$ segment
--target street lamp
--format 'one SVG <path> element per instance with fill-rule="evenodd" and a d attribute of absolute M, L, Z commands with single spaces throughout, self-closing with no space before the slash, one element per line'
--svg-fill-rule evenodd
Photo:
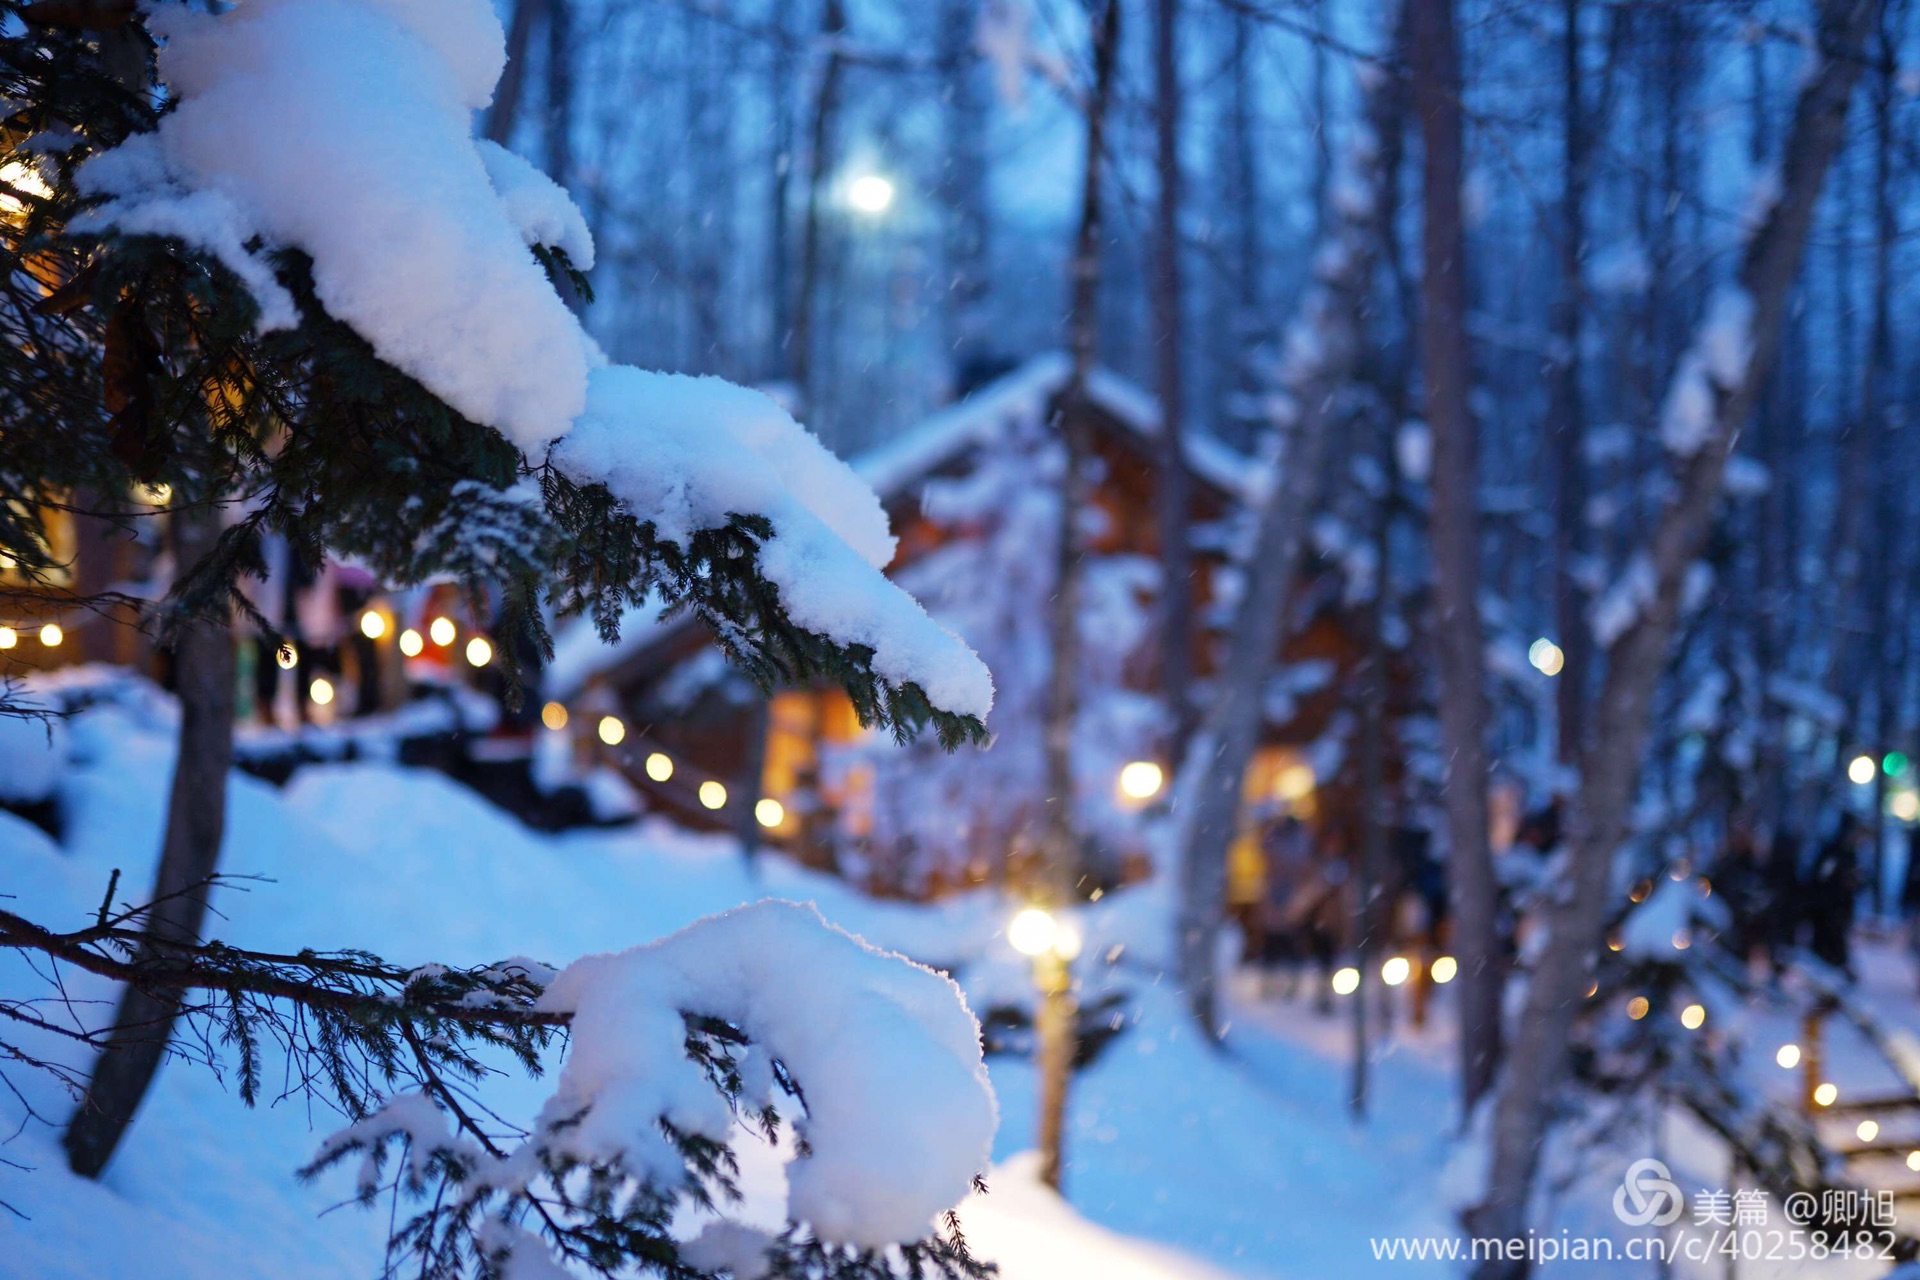
<path fill-rule="evenodd" d="M 1071 961 L 1078 955 L 1082 941 L 1075 925 L 1035 905 L 1018 912 L 1008 926 L 1008 939 L 1015 949 L 1031 959 L 1039 999 L 1035 1020 L 1036 1051 L 1041 1080 L 1038 1139 L 1041 1155 L 1041 1180 L 1052 1189 L 1060 1189 L 1063 1164 L 1062 1149 L 1067 1096 L 1077 1037 L 1077 1004 L 1072 991 Z"/>
<path fill-rule="evenodd" d="M 847 187 L 847 201 L 856 211 L 871 217 L 879 217 L 888 211 L 895 198 L 895 186 L 891 180 L 878 174 L 869 173 L 854 177 Z"/>

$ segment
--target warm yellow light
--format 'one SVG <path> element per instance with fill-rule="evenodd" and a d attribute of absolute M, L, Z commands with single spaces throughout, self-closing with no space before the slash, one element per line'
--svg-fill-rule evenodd
<path fill-rule="evenodd" d="M 1396 987 L 1407 981 L 1411 974 L 1411 963 L 1405 956 L 1396 956 L 1390 958 L 1383 963 L 1381 970 L 1381 977 L 1384 984 L 1390 987 Z"/>
<path fill-rule="evenodd" d="M 310 698 L 316 706 L 328 706 L 333 702 L 335 695 L 334 685 L 324 677 L 320 677 L 313 680 L 310 686 Z"/>
<path fill-rule="evenodd" d="M 1458 964 L 1454 957 L 1446 954 L 1436 958 L 1432 963 L 1429 971 L 1432 981 L 1436 984 L 1447 984 L 1458 974 Z"/>
<path fill-rule="evenodd" d="M 710 810 L 718 810 L 727 803 L 727 790 L 723 784 L 712 779 L 701 783 L 698 789 L 698 799 L 703 806 Z"/>
<path fill-rule="evenodd" d="M 1588 992 L 1586 994 L 1586 998 L 1591 999 L 1597 995 L 1599 988 L 1599 984 L 1597 979 L 1591 982 Z"/>
<path fill-rule="evenodd" d="M 1127 764 L 1120 771 L 1118 784 L 1121 794 L 1130 800 L 1141 801 L 1149 800 L 1159 793 L 1164 783 L 1164 774 L 1160 765 L 1151 761 L 1135 761 Z"/>
<path fill-rule="evenodd" d="M 1865 785 L 1873 782 L 1878 773 L 1877 763 L 1871 755 L 1861 755 L 1855 757 L 1848 766 L 1848 778 L 1857 785 Z"/>
<path fill-rule="evenodd" d="M 848 188 L 848 202 L 859 212 L 870 215 L 878 215 L 885 212 L 893 203 L 895 196 L 895 185 L 887 178 L 874 174 L 867 174 L 854 178 Z"/>
<path fill-rule="evenodd" d="M 567 708 L 561 702 L 549 701 L 542 706 L 541 717 L 543 725 L 550 730 L 557 731 L 564 729 L 568 723 L 569 715 Z"/>
<path fill-rule="evenodd" d="M 48 648 L 55 648 L 60 646 L 64 639 L 64 631 L 57 623 L 47 623 L 39 631 L 40 644 Z"/>
<path fill-rule="evenodd" d="M 1677 950 L 1687 950 L 1691 944 L 1690 932 L 1684 928 L 1676 931 L 1672 937 L 1671 942 L 1672 947 Z"/>
<path fill-rule="evenodd" d="M 403 655 L 410 657 L 417 657 L 424 651 L 424 640 L 420 633 L 416 630 L 409 628 L 402 632 L 398 641 L 398 646 Z"/>
<path fill-rule="evenodd" d="M 1016 951 L 1028 956 L 1039 956 L 1053 948 L 1059 931 L 1057 923 L 1050 913 L 1039 907 L 1028 907 L 1016 914 L 1009 924 L 1007 934 L 1010 943 Z"/>
<path fill-rule="evenodd" d="M 1913 1171 L 1920 1172 L 1920 1150 L 1914 1150 L 1909 1153 L 1906 1160 L 1906 1164 L 1909 1169 Z"/>
<path fill-rule="evenodd" d="M 1544 675 L 1551 677 L 1556 676 L 1564 668 L 1564 652 L 1554 643 L 1544 637 L 1535 640 L 1529 648 L 1528 655 L 1529 662 Z"/>
<path fill-rule="evenodd" d="M 1683 1026 L 1690 1030 L 1698 1029 L 1705 1022 L 1706 1012 L 1703 1005 L 1696 1003 L 1688 1005 L 1683 1011 L 1680 1020 Z"/>
<path fill-rule="evenodd" d="M 608 715 L 602 717 L 598 723 L 597 730 L 598 736 L 603 743 L 610 746 L 617 746 L 623 741 L 626 734 L 624 723 L 616 716 Z"/>
<path fill-rule="evenodd" d="M 645 762 L 645 770 L 649 778 L 656 782 L 666 782 L 673 776 L 674 764 L 670 757 L 662 753 L 654 752 L 649 755 Z"/>
<path fill-rule="evenodd" d="M 1791 1069 L 1798 1065 L 1801 1057 L 1801 1051 L 1796 1044 L 1789 1043 L 1781 1046 L 1775 1056 L 1776 1063 L 1783 1069 Z"/>
<path fill-rule="evenodd" d="M 1920 819 L 1920 794 L 1913 791 L 1903 791 L 1895 795 L 1890 802 L 1890 810 L 1897 819 L 1907 822 L 1913 822 Z"/>
<path fill-rule="evenodd" d="M 1351 994 L 1359 988 L 1361 976 L 1359 970 L 1353 967 L 1344 967 L 1332 973 L 1331 984 L 1335 993 L 1341 995 Z"/>
<path fill-rule="evenodd" d="M 1816 1105 L 1823 1107 L 1830 1107 L 1837 1099 L 1838 1093 L 1837 1086 L 1830 1082 L 1823 1082 L 1814 1091 L 1813 1098 Z"/>
<path fill-rule="evenodd" d="M 778 828 L 785 819 L 785 810 L 783 804 L 777 799 L 766 797 L 757 802 L 755 808 L 756 819 L 761 826 L 771 829 Z"/>
<path fill-rule="evenodd" d="M 1871 1143 L 1877 1138 L 1880 1126 L 1874 1121 L 1869 1119 L 1861 1121 L 1856 1130 L 1856 1134 L 1859 1140 L 1864 1143 Z"/>
<path fill-rule="evenodd" d="M 456 637 L 457 629 L 453 621 L 447 617 L 441 616 L 433 619 L 429 624 L 428 633 L 430 639 L 436 646 L 445 647 L 451 645 Z"/>
<path fill-rule="evenodd" d="M 486 666 L 493 658 L 493 647 L 486 639 L 476 636 L 469 640 L 465 648 L 465 658 L 470 665 L 477 668 Z"/>
<path fill-rule="evenodd" d="M 12 161 L 0 167 L 0 211 L 17 216 L 26 213 L 27 202 L 21 198 L 21 193 L 42 199 L 50 198 L 54 193 L 33 165 L 25 161 Z"/>
<path fill-rule="evenodd" d="M 292 670 L 298 665 L 299 657 L 297 649 L 292 642 L 282 642 L 275 652 L 275 661 L 278 667 L 283 670 Z"/>
<path fill-rule="evenodd" d="M 14 649 L 18 643 L 18 633 L 12 626 L 0 626 L 0 650 Z"/>
<path fill-rule="evenodd" d="M 1650 1003 L 1645 996 L 1634 996 L 1627 1005 L 1627 1014 L 1631 1020 L 1642 1020 L 1650 1010 Z"/>
<path fill-rule="evenodd" d="M 157 508 L 163 508 L 170 504 L 173 493 L 170 485 L 163 481 L 149 485 L 139 485 L 140 498 L 148 505 Z"/>
<path fill-rule="evenodd" d="M 360 617 L 359 626 L 363 635 L 369 639 L 378 640 L 388 632 L 388 623 L 386 617 L 379 611 L 369 608 Z"/>
<path fill-rule="evenodd" d="M 1300 763 L 1288 766 L 1279 772 L 1275 781 L 1275 793 L 1279 799 L 1289 802 L 1297 802 L 1311 795 L 1318 781 L 1311 765 Z"/>

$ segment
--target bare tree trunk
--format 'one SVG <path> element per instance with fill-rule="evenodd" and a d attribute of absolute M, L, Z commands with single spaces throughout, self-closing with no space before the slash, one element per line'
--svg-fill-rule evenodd
<path fill-rule="evenodd" d="M 795 6 L 778 5 L 779 38 L 775 42 L 768 93 L 772 112 L 768 230 L 770 311 L 767 362 L 769 375 L 791 374 L 792 310 L 790 212 L 789 208 L 796 121 L 791 92 L 794 77 L 792 40 Z"/>
<path fill-rule="evenodd" d="M 534 27 L 547 12 L 550 0 L 517 0 L 507 32 L 505 65 L 486 118 L 485 137 L 503 147 L 511 137 L 525 93 L 526 69 Z"/>
<path fill-rule="evenodd" d="M 944 122 L 948 154 L 939 185 L 947 214 L 944 223 L 944 252 L 949 291 L 949 352 L 963 360 L 979 355 L 988 340 L 986 305 L 991 282 L 988 250 L 987 163 L 986 128 L 990 113 L 983 94 L 973 40 L 978 7 L 975 0 L 946 0 L 941 23 L 941 68 L 946 87 Z"/>
<path fill-rule="evenodd" d="M 235 657 L 231 631 L 224 621 L 193 621 L 180 628 L 174 647 L 177 692 L 181 710 L 178 756 L 172 782 L 166 826 L 147 927 L 148 936 L 180 941 L 198 941 L 222 844 L 236 692 Z M 178 1007 L 163 995 L 128 989 L 122 994 L 107 1047 L 96 1062 L 89 1087 L 63 1138 L 70 1165 L 81 1176 L 97 1178 L 107 1165 L 146 1094 L 164 1056 Z M 217 508 L 184 505 L 172 515 L 174 553 L 183 573 L 211 551 L 220 533 Z"/>
<path fill-rule="evenodd" d="M 1072 288 L 1068 322 L 1072 373 L 1055 411 L 1065 446 L 1056 537 L 1055 586 L 1048 617 L 1051 662 L 1046 693 L 1044 740 L 1047 790 L 1042 841 L 1044 883 L 1039 887 L 1051 906 L 1060 907 L 1082 897 L 1082 850 L 1075 809 L 1074 737 L 1079 714 L 1081 575 L 1078 518 L 1090 500 L 1089 406 L 1085 387 L 1094 365 L 1102 241 L 1105 140 L 1120 38 L 1120 0 L 1107 0 L 1091 17 L 1093 81 L 1085 103 L 1086 150 L 1079 223 L 1071 266 Z M 1041 1181 L 1059 1191 L 1064 1169 L 1063 1147 L 1072 1065 L 1077 1049 L 1077 1014 L 1068 959 L 1050 953 L 1036 959 L 1036 977 L 1041 988 L 1036 1028 L 1040 1089 Z"/>
<path fill-rule="evenodd" d="M 1230 286 L 1215 309 L 1223 322 L 1216 324 L 1216 351 L 1230 353 L 1231 364 L 1215 387 L 1215 430 L 1237 447 L 1246 448 L 1257 429 L 1254 410 L 1260 389 L 1257 355 L 1266 325 L 1263 284 L 1265 267 L 1261 233 L 1264 215 L 1256 140 L 1259 91 L 1254 63 L 1254 28 L 1252 16 L 1236 7 L 1228 16 L 1230 100 L 1217 171 L 1225 176 L 1218 198 L 1233 218 L 1233 259 Z"/>
<path fill-rule="evenodd" d="M 1087 380 L 1094 367 L 1104 214 L 1102 197 L 1107 128 L 1120 35 L 1120 0 L 1105 0 L 1092 19 L 1093 82 L 1085 106 L 1086 150 L 1079 223 L 1071 265 L 1071 294 L 1068 323 L 1072 373 L 1057 410 L 1065 454 L 1056 542 L 1055 590 L 1049 608 L 1050 667 L 1045 718 L 1046 803 L 1043 839 L 1048 894 L 1056 906 L 1078 898 L 1084 869 L 1075 809 L 1074 735 L 1079 713 L 1081 574 L 1077 520 L 1090 499 Z"/>
<path fill-rule="evenodd" d="M 810 149 L 799 281 L 789 356 L 791 377 L 804 414 L 813 412 L 813 323 L 819 285 L 824 191 L 832 161 L 833 127 L 838 107 L 845 60 L 837 45 L 847 26 L 843 0 L 826 0 L 822 13 L 821 42 L 826 51 L 810 129 Z"/>
<path fill-rule="evenodd" d="M 1188 521 L 1189 487 L 1183 439 L 1185 404 L 1183 294 L 1179 221 L 1182 190 L 1179 150 L 1181 95 L 1178 58 L 1178 0 L 1156 0 L 1155 60 L 1157 85 L 1156 154 L 1159 185 L 1154 302 L 1161 417 L 1159 508 L 1162 678 L 1172 757 L 1177 759 L 1192 728 L 1191 672 L 1192 594 Z"/>
<path fill-rule="evenodd" d="M 1489 843 L 1484 631 L 1478 608 L 1480 572 L 1477 431 L 1468 405 L 1472 361 L 1467 341 L 1465 244 L 1460 202 L 1462 147 L 1461 83 L 1452 0 L 1412 0 L 1413 101 L 1424 139 L 1422 315 L 1420 341 L 1426 412 L 1433 441 L 1431 530 L 1441 734 L 1447 766 L 1444 788 L 1459 989 L 1462 1109 L 1469 1112 L 1491 1085 L 1500 1060 L 1503 962 L 1497 930 L 1497 890 Z"/>
<path fill-rule="evenodd" d="M 1581 262 L 1584 254 L 1588 143 L 1580 35 L 1581 0 L 1564 0 L 1563 192 L 1559 250 L 1560 270 L 1554 317 L 1549 445 L 1555 472 L 1555 626 L 1564 661 L 1556 689 L 1558 760 L 1567 767 L 1577 762 L 1583 733 L 1591 670 L 1591 645 L 1586 620 L 1588 601 L 1577 570 L 1586 548 L 1585 529 L 1587 488 L 1583 450 L 1584 434 L 1581 363 L 1581 319 L 1586 309 Z"/>
<path fill-rule="evenodd" d="M 573 27 L 572 0 L 543 0 L 547 13 L 546 106 L 543 135 L 549 177 L 563 188 L 570 184 L 574 165 L 573 136 L 575 84 L 575 45 Z"/>
<path fill-rule="evenodd" d="M 1243 780 L 1262 726 L 1264 687 L 1284 636 L 1285 610 L 1299 572 L 1305 528 L 1315 504 L 1328 436 L 1349 408 L 1348 391 L 1360 358 L 1374 269 L 1385 228 L 1382 194 L 1391 177 L 1382 161 L 1389 136 L 1401 127 L 1401 78 L 1383 73 L 1366 82 L 1362 122 L 1349 150 L 1350 181 L 1331 184 L 1331 190 L 1365 192 L 1362 200 L 1328 198 L 1326 237 L 1315 260 L 1315 275 L 1285 340 L 1272 461 L 1249 555 L 1242 568 L 1247 580 L 1206 715 L 1187 747 L 1175 785 L 1173 847 L 1177 867 L 1176 972 L 1196 1023 L 1210 1036 L 1218 1034 L 1215 952 L 1222 918 L 1227 854 L 1238 820 Z"/>
<path fill-rule="evenodd" d="M 1783 158 L 1779 195 L 1747 245 L 1735 288 L 1722 295 L 1675 378 L 1705 380 L 1714 408 L 1702 440 L 1675 430 L 1666 437 L 1689 447 L 1676 450 L 1677 484 L 1665 499 L 1643 553 L 1653 587 L 1633 622 L 1613 641 L 1570 826 L 1571 884 L 1546 910 L 1545 935 L 1493 1115 L 1487 1199 L 1468 1216 L 1477 1236 L 1521 1236 L 1554 1090 L 1564 1078 L 1568 1042 L 1604 925 L 1613 856 L 1625 837 L 1648 731 L 1650 707 L 1678 621 L 1685 578 L 1711 530 L 1729 452 L 1756 403 L 1780 340 L 1784 317 L 1825 176 L 1842 142 L 1849 100 L 1863 65 L 1865 38 L 1878 17 L 1880 0 L 1823 0 L 1819 15 L 1817 64 L 1802 84 Z M 1747 316 L 1746 358 L 1730 369 L 1702 348 L 1731 336 L 1721 330 Z M 1483 1278 L 1523 1274 L 1526 1266 L 1501 1262 L 1481 1268 Z"/>
<path fill-rule="evenodd" d="M 1375 589 L 1362 614 L 1364 661 L 1358 674 L 1362 721 L 1359 758 L 1361 781 L 1361 825 L 1353 907 L 1359 985 L 1354 993 L 1352 1058 L 1349 1098 L 1350 1113 L 1357 1121 L 1366 1117 L 1369 1092 L 1369 995 L 1378 970 L 1379 945 L 1390 906 L 1374 893 L 1386 875 L 1392 802 L 1388 793 L 1386 774 L 1388 677 L 1384 616 L 1390 572 L 1390 526 L 1394 501 L 1392 435 L 1385 414 L 1373 414 L 1374 454 L 1385 482 L 1373 512 L 1372 546 L 1375 557 Z M 1380 997 L 1383 1014 L 1389 997 L 1383 990 Z"/>
<path fill-rule="evenodd" d="M 1893 107 L 1898 50 L 1883 11 L 1878 38 L 1881 54 L 1870 97 L 1875 128 L 1873 188 L 1874 246 L 1871 310 L 1867 365 L 1859 430 L 1870 438 L 1876 461 L 1870 485 L 1875 536 L 1863 550 L 1869 570 L 1870 612 L 1865 656 L 1869 666 L 1863 683 L 1872 686 L 1875 708 L 1871 745 L 1876 759 L 1895 742 L 1898 663 L 1890 648 L 1900 540 L 1887 535 L 1900 526 L 1896 498 L 1899 469 L 1894 464 L 1899 434 L 1896 412 L 1898 392 L 1892 329 L 1893 253 L 1898 234 L 1893 187 L 1892 151 L 1897 141 Z M 1883 768 L 1874 774 L 1871 901 L 1876 915 L 1883 914 L 1889 849 L 1884 815 L 1887 796 L 1888 776 Z"/>

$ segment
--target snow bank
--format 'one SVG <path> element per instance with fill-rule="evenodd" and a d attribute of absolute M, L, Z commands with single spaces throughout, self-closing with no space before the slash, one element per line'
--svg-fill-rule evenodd
<path fill-rule="evenodd" d="M 0 802 L 18 804 L 44 801 L 53 795 L 67 764 L 68 750 L 65 726 L 61 721 L 0 714 Z"/>
<path fill-rule="evenodd" d="M 883 509 L 855 475 L 768 397 L 724 382 L 611 366 L 554 289 L 528 245 L 561 247 L 582 268 L 594 259 L 586 222 L 564 191 L 524 161 L 471 135 L 471 112 L 487 105 L 504 63 L 504 34 L 486 0 L 255 0 L 215 16 L 168 5 L 146 19 L 162 41 L 158 69 L 177 105 L 152 134 L 139 136 L 83 166 L 81 189 L 103 200 L 74 229 L 173 236 L 227 264 L 257 298 L 262 329 L 293 327 L 300 317 L 266 254 L 290 246 L 310 256 L 319 303 L 369 341 L 376 352 L 468 418 L 499 430 L 537 465 L 556 442 L 551 461 L 579 483 L 605 483 L 636 517 L 675 542 L 741 514 L 764 515 L 774 527 L 760 562 L 792 621 L 843 644 L 872 647 L 876 672 L 894 684 L 916 683 L 945 711 L 984 717 L 992 704 L 992 681 L 977 658 L 879 573 L 895 549 Z"/>
<path fill-rule="evenodd" d="M 662 1118 L 682 1132 L 726 1141 L 734 1121 L 729 1105 L 685 1052 L 684 1011 L 719 1017 L 744 1029 L 758 1052 L 780 1059 L 805 1091 L 805 1118 L 797 1123 L 809 1152 L 790 1167 L 789 1215 L 831 1241 L 876 1247 L 925 1237 L 935 1217 L 960 1201 L 989 1161 L 997 1110 L 983 1063 L 977 1025 L 952 981 L 828 926 L 813 907 L 769 901 L 703 920 L 662 941 L 620 953 L 580 959 L 560 974 L 541 1000 L 542 1007 L 572 1012 L 571 1050 L 533 1140 L 579 1161 L 621 1160 L 671 1186 L 681 1177 L 682 1157 L 660 1132 Z M 773 1076 L 763 1069 L 755 1073 L 769 1089 Z"/>

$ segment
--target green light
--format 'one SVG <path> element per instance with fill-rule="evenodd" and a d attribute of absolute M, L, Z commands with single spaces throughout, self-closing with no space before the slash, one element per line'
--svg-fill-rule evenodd
<path fill-rule="evenodd" d="M 1887 777 L 1896 778 L 1901 777 L 1907 772 L 1910 762 L 1909 757 L 1904 753 L 1897 751 L 1888 751 L 1883 758 L 1882 768 Z"/>

